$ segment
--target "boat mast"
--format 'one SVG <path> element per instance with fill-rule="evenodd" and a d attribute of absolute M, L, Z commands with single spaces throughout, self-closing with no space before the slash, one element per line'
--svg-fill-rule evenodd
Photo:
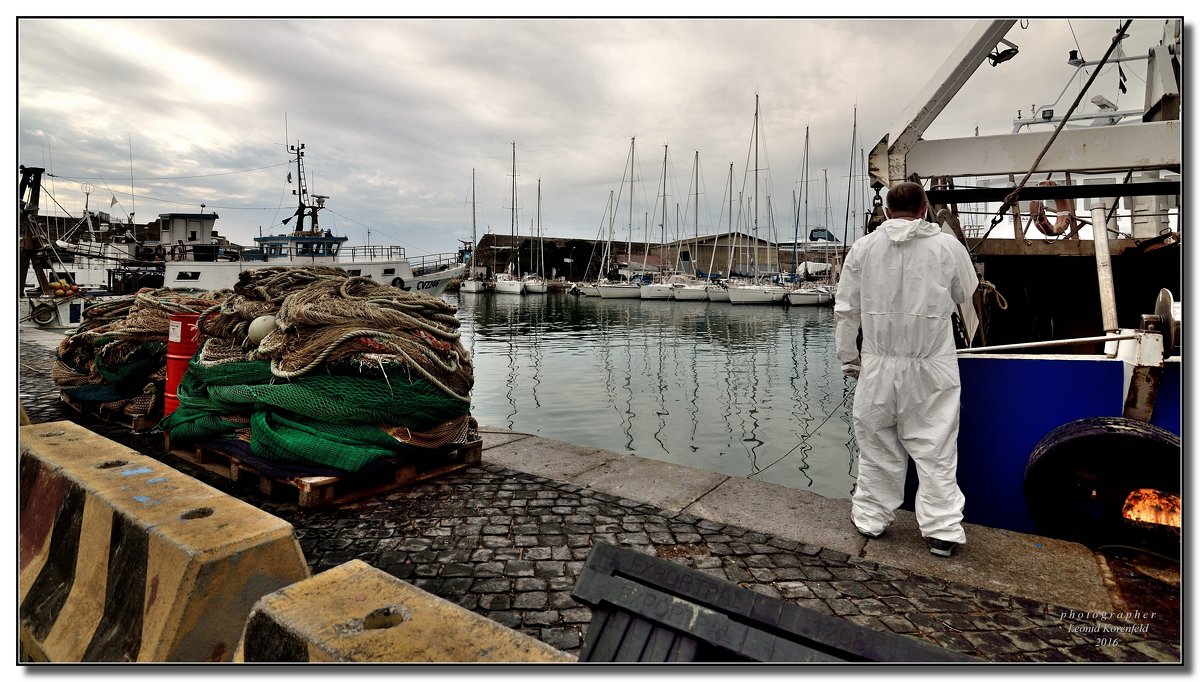
<path fill-rule="evenodd" d="M 754 151 L 754 176 L 755 184 L 753 192 L 753 227 L 754 245 L 752 253 L 751 270 L 753 278 L 758 278 L 757 258 L 759 249 L 758 218 L 758 205 L 759 199 L 758 190 L 758 139 L 759 107 L 759 97 L 756 93 L 753 133 Z"/>
<path fill-rule="evenodd" d="M 660 255 L 661 253 L 662 245 L 665 244 L 665 229 L 667 209 L 667 188 L 666 184 L 667 174 L 667 160 L 668 146 L 664 144 L 664 156 L 662 178 L 662 222 L 660 225 L 661 234 L 660 245 Z M 646 270 L 646 263 L 648 259 L 649 241 L 649 229 L 647 229 L 647 241 L 643 261 L 643 274 Z M 660 267 L 660 275 L 662 274 Z"/>
<path fill-rule="evenodd" d="M 695 203 L 694 226 L 694 241 L 691 258 L 692 272 L 692 276 L 697 275 L 695 264 L 699 246 L 698 219 L 698 199 L 699 193 L 698 178 L 699 154 L 698 149 L 695 153 L 694 166 Z"/>
<path fill-rule="evenodd" d="M 852 133 L 852 137 L 850 149 L 850 176 L 848 184 L 847 205 L 843 233 L 843 242 L 844 244 L 848 234 L 848 227 L 850 223 L 851 215 L 851 202 L 853 194 L 855 161 L 855 147 L 857 143 L 857 106 L 855 106 L 854 111 Z"/>
<path fill-rule="evenodd" d="M 511 212 L 511 221 L 510 234 L 512 241 L 512 247 L 514 251 L 514 259 L 510 259 L 510 267 L 515 267 L 514 276 L 520 278 L 521 275 L 519 261 L 519 245 L 517 241 L 517 221 L 516 194 L 516 171 L 515 148 L 515 141 L 511 143 L 512 147 L 512 189 Z"/>
<path fill-rule="evenodd" d="M 630 186 L 629 209 L 629 220 L 627 232 L 627 266 L 629 266 L 629 274 L 632 275 L 632 227 L 633 205 L 634 162 L 635 154 L 635 138 L 631 138 L 630 163 L 630 171 L 629 178 Z"/>
<path fill-rule="evenodd" d="M 601 270 L 598 274 L 597 281 L 601 279 L 607 280 L 607 274 L 610 268 L 611 250 L 611 245 L 613 237 L 615 217 L 613 204 L 614 198 L 614 191 L 610 189 L 610 197 L 607 210 L 608 224 L 607 238 L 601 264 Z"/>
<path fill-rule="evenodd" d="M 809 144 L 809 130 L 806 125 L 805 152 L 804 150 L 803 168 L 804 188 L 803 186 L 804 205 L 805 245 L 805 255 L 804 277 L 807 281 L 808 272 L 807 259 L 807 242 L 811 237 L 808 220 L 809 214 L 808 206 L 809 204 L 809 194 L 808 190 L 809 178 L 809 155 L 810 151 Z"/>
<path fill-rule="evenodd" d="M 539 178 L 537 188 L 537 234 L 539 255 L 537 272 L 543 279 L 545 278 L 544 265 L 544 257 L 541 227 L 541 217 L 540 213 L 541 207 L 541 195 L 540 191 L 541 183 L 541 178 Z"/>
<path fill-rule="evenodd" d="M 476 209 L 475 180 L 475 170 L 473 167 L 472 172 L 472 247 L 468 275 L 468 279 L 473 279 L 475 268 L 474 261 L 476 260 L 477 242 Z"/>
<path fill-rule="evenodd" d="M 301 234 L 304 230 L 304 219 L 305 215 L 307 190 L 303 169 L 304 143 L 300 143 L 290 146 L 290 150 L 295 154 L 295 161 L 297 169 L 297 176 L 299 188 L 293 190 L 293 194 L 297 196 L 298 202 L 298 207 L 295 214 L 297 221 L 294 234 Z"/>
<path fill-rule="evenodd" d="M 728 220 L 728 225 L 730 232 L 730 245 L 727 265 L 728 272 L 725 277 L 730 277 L 732 272 L 734 253 L 734 246 L 736 243 L 736 236 L 733 225 L 733 177 L 734 165 L 731 161 L 729 173 L 729 197 Z M 714 247 L 714 259 L 716 249 Z"/>

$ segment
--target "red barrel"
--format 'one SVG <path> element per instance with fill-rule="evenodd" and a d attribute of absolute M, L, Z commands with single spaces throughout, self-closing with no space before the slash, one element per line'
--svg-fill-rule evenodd
<path fill-rule="evenodd" d="M 171 414 L 178 407 L 177 388 L 188 366 L 198 347 L 202 336 L 196 326 L 200 314 L 194 313 L 172 313 L 169 318 L 164 406 L 164 416 Z"/>

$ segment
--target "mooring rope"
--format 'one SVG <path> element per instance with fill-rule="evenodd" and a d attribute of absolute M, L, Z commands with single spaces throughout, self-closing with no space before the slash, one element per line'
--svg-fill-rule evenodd
<path fill-rule="evenodd" d="M 760 474 L 789 456 L 806 443 L 846 402 L 854 392 L 854 387 L 846 391 L 842 399 L 837 403 L 816 428 L 803 437 L 796 445 L 783 455 L 776 460 L 756 471 L 744 477 L 749 479 Z"/>

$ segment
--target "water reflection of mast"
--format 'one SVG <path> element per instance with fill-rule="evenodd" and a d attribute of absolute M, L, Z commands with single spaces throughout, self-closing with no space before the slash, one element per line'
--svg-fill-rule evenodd
<path fill-rule="evenodd" d="M 515 391 L 517 383 L 517 376 L 518 370 L 516 344 L 516 335 L 513 322 L 513 307 L 506 306 L 507 355 L 509 371 L 506 378 L 506 396 L 512 409 L 511 413 L 507 417 L 508 428 L 512 430 L 516 428 L 514 419 L 517 414 L 517 408 Z"/>
<path fill-rule="evenodd" d="M 621 425 L 626 437 L 626 449 L 630 452 L 636 451 L 633 433 L 633 424 L 635 416 L 632 408 L 634 395 L 632 385 L 632 344 L 631 335 L 627 330 L 631 321 L 630 309 L 625 307 L 631 301 L 636 301 L 640 303 L 640 299 L 621 299 L 624 316 L 622 334 L 624 342 L 624 348 L 626 360 L 626 368 L 623 387 L 627 395 L 625 410 L 621 414 Z"/>
<path fill-rule="evenodd" d="M 666 406 L 667 387 L 664 376 L 665 354 L 665 347 L 667 343 L 663 337 L 663 328 L 668 326 L 667 321 L 659 318 L 658 323 L 659 329 L 657 346 L 658 350 L 657 394 L 659 399 L 659 407 L 656 411 L 659 423 L 658 429 L 654 432 L 653 436 L 660 446 L 664 454 L 669 454 L 670 450 L 660 437 L 667 424 L 666 418 L 670 413 Z M 673 317 L 679 306 L 673 305 L 665 308 L 657 306 L 655 313 L 664 318 L 669 316 Z M 672 345 L 676 345 L 678 341 L 672 333 L 672 337 L 669 341 Z M 670 325 L 673 331 L 674 325 Z"/>
<path fill-rule="evenodd" d="M 529 332 L 524 336 L 529 341 L 532 372 L 531 396 L 537 409 L 541 407 L 537 395 L 537 390 L 540 385 L 540 371 L 542 362 L 541 343 L 541 338 L 545 325 L 545 307 L 548 297 L 532 297 L 528 298 L 522 297 L 521 305 L 528 305 L 529 316 L 527 321 Z M 538 314 L 535 317 L 535 310 Z"/>
<path fill-rule="evenodd" d="M 807 345 L 806 341 L 808 326 L 803 324 L 801 331 L 801 343 L 797 344 L 796 334 L 792 334 L 791 345 L 792 365 L 795 369 L 794 375 L 790 380 L 793 390 L 793 414 L 796 418 L 799 433 L 792 433 L 802 442 L 796 453 L 800 459 L 797 469 L 808 482 L 810 488 L 814 481 L 808 473 L 809 465 L 808 458 L 814 447 L 807 441 L 811 436 L 811 425 L 816 419 L 811 407 L 809 392 L 809 374 L 811 370 L 807 353 L 803 352 Z M 789 309 L 789 314 L 800 307 Z"/>

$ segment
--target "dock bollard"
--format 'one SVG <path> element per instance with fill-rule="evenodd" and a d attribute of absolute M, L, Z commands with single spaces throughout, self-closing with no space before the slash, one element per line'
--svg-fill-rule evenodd
<path fill-rule="evenodd" d="M 198 662 L 231 660 L 249 612 L 259 597 L 306 578 L 310 573 L 290 524 L 150 458 L 65 420 L 20 427 L 19 540 L 19 638 L 23 656 L 35 662 Z"/>
<path fill-rule="evenodd" d="M 509 662 L 532 663 L 572 662 L 576 659 L 548 645 L 406 583 L 357 559 L 263 597 L 253 609 L 234 660 L 238 662 L 441 663 Z"/>

